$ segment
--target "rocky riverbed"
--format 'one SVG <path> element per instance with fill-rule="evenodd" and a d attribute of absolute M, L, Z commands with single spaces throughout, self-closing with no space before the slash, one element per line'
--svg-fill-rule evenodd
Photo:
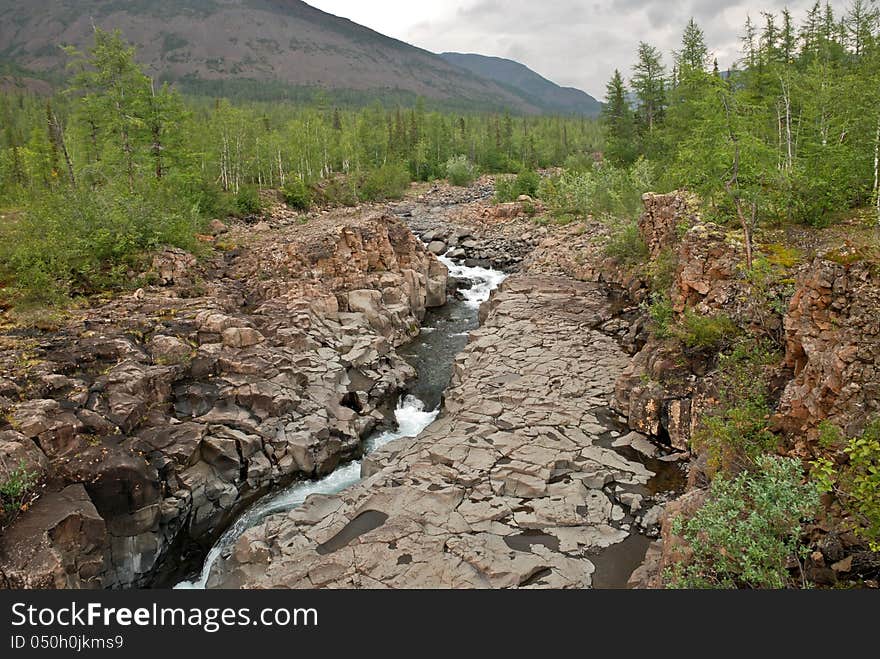
<path fill-rule="evenodd" d="M 531 203 L 491 205 L 484 181 L 467 190 L 439 186 L 393 206 L 301 215 L 279 208 L 256 224 L 214 227 L 215 256 L 200 260 L 172 250 L 156 256 L 154 285 L 74 314 L 59 330 L 30 336 L 5 335 L 1 405 L 6 416 L 0 453 L 22 459 L 42 478 L 42 496 L 0 537 L 0 579 L 6 587 L 132 587 L 168 585 L 198 569 L 211 545 L 228 529 L 201 581 L 215 587 L 622 587 L 658 532 L 664 503 L 683 482 L 678 460 L 629 429 L 608 407 L 632 349 L 631 312 L 620 287 L 606 282 L 592 232 L 538 226 L 527 214 Z M 412 344 L 429 309 L 443 306 L 448 295 L 483 301 L 486 291 L 460 290 L 469 270 L 483 266 L 512 273 L 502 289 L 480 309 L 481 327 L 470 335 L 452 315 L 424 329 L 419 344 Z M 402 428 L 381 434 L 401 393 L 408 391 L 418 372 L 431 400 L 425 414 L 438 402 L 451 366 L 453 377 L 438 419 L 422 434 Z M 377 449 L 355 473 L 368 438 L 378 436 Z"/>
<path fill-rule="evenodd" d="M 655 473 L 607 446 L 607 440 L 641 444 L 636 436 L 622 438 L 604 422 L 614 383 L 629 359 L 600 326 L 613 318 L 613 306 L 600 286 L 568 280 L 523 274 L 511 277 L 483 310 L 485 321 L 456 362 L 455 375 L 441 418 L 421 436 L 392 443 L 371 456 L 364 466 L 366 481 L 336 496 L 315 496 L 290 514 L 271 518 L 241 538 L 213 585 L 228 587 L 547 587 L 589 587 L 596 567 L 590 558 L 628 538 L 639 522 L 649 525 L 658 521 L 647 486 Z"/>
<path fill-rule="evenodd" d="M 397 219 L 387 214 L 358 212 L 315 215 L 304 225 L 298 215 L 280 210 L 256 226 L 214 227 L 219 250 L 202 262 L 183 252 L 169 251 L 155 257 L 153 285 L 105 303 L 73 312 L 63 326 L 53 331 L 25 333 L 13 328 L 1 337 L 0 456 L 3 465 L 22 465 L 40 481 L 39 497 L 0 537 L 0 585 L 17 588 L 90 588 L 135 587 L 170 581 L 192 561 L 200 563 L 205 551 L 244 507 L 263 495 L 293 481 L 331 473 L 341 461 L 360 456 L 363 440 L 385 421 L 414 370 L 395 350 L 415 336 L 428 308 L 446 304 L 447 268 Z"/>

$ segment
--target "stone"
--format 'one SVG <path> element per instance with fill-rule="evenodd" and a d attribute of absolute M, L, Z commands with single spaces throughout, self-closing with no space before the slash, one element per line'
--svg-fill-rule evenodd
<path fill-rule="evenodd" d="M 365 462 L 361 473 L 365 480 L 342 493 L 311 498 L 293 512 L 272 517 L 242 536 L 229 558 L 219 562 L 211 581 L 215 586 L 321 588 L 387 587 L 392 588 L 585 588 L 591 585 L 595 569 L 587 556 L 625 540 L 630 533 L 614 526 L 626 516 L 623 506 L 613 503 L 602 489 L 610 483 L 643 486 L 653 473 L 596 442 L 608 430 L 584 401 L 595 400 L 596 410 L 603 409 L 628 359 L 614 340 L 591 328 L 610 315 L 607 297 L 594 285 L 557 277 L 522 274 L 510 277 L 488 307 L 483 326 L 472 333 L 470 343 L 457 360 L 443 415 L 418 437 L 399 440 L 376 451 Z M 315 450 L 318 444 L 309 433 L 287 438 L 303 470 L 316 469 Z M 654 505 L 645 495 L 624 492 L 620 499 L 633 511 Z"/>
<path fill-rule="evenodd" d="M 161 364 L 181 364 L 189 360 L 195 350 L 183 341 L 175 337 L 160 335 L 156 335 L 151 340 L 149 344 L 150 351 L 155 362 Z"/>
<path fill-rule="evenodd" d="M 428 245 L 428 251 L 438 256 L 443 255 L 447 250 L 447 246 L 445 242 L 437 240 L 435 240 Z"/>
<path fill-rule="evenodd" d="M 259 332 L 251 328 L 243 327 L 235 327 L 224 330 L 222 334 L 223 345 L 235 348 L 246 348 L 257 345 L 265 341 L 265 337 Z"/>

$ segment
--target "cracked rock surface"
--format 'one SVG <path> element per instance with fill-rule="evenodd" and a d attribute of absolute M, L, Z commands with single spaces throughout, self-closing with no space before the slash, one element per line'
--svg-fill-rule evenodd
<path fill-rule="evenodd" d="M 644 487 L 654 475 L 642 464 L 625 458 L 607 445 L 608 426 L 602 421 L 616 381 L 629 360 L 616 341 L 597 329 L 614 315 L 604 287 L 571 279 L 522 273 L 512 276 L 480 312 L 484 322 L 456 362 L 453 380 L 440 419 L 418 438 L 399 440 L 374 453 L 363 465 L 365 481 L 339 494 L 313 496 L 299 509 L 269 518 L 240 538 L 231 555 L 216 569 L 208 586 L 255 588 L 583 588 L 591 586 L 595 567 L 590 558 L 630 536 L 628 509 L 651 509 Z"/>

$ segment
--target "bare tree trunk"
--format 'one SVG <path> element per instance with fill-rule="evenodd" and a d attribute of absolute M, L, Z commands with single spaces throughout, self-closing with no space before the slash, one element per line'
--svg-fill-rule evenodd
<path fill-rule="evenodd" d="M 746 252 L 747 266 L 750 271 L 753 265 L 753 255 L 752 238 L 753 228 L 757 222 L 757 204 L 753 201 L 751 205 L 751 221 L 747 220 L 744 209 L 739 188 L 738 176 L 740 165 L 740 150 L 739 139 L 735 132 L 733 127 L 730 107 L 727 98 L 722 93 L 721 98 L 726 112 L 729 137 L 734 146 L 734 160 L 731 178 L 724 185 L 735 204 L 737 215 L 743 230 Z"/>
<path fill-rule="evenodd" d="M 69 180 L 72 187 L 76 187 L 76 180 L 70 156 L 65 142 L 63 129 L 56 115 L 53 112 L 50 117 L 50 130 L 53 144 L 62 154 L 64 158 Z"/>
<path fill-rule="evenodd" d="M 874 198 L 877 214 L 878 224 L 880 224 L 880 117 L 878 117 L 877 129 L 875 138 L 874 157 Z"/>
<path fill-rule="evenodd" d="M 164 170 L 162 162 L 162 152 L 163 148 L 161 138 L 162 127 L 160 119 L 156 116 L 155 111 L 156 95 L 154 82 L 151 79 L 151 92 L 154 106 L 154 110 L 150 125 L 153 142 L 151 147 L 152 153 L 155 163 L 155 173 L 157 180 L 161 180 L 163 176 Z"/>
<path fill-rule="evenodd" d="M 784 80 L 780 76 L 783 94 L 783 100 L 785 108 L 785 122 L 786 144 L 786 171 L 791 171 L 793 164 L 793 146 L 791 118 L 791 97 L 787 86 Z"/>

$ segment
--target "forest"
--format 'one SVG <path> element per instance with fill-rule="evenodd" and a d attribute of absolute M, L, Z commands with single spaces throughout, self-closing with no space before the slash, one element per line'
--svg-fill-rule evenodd
<path fill-rule="evenodd" d="M 448 162 L 464 162 L 465 182 L 479 172 L 509 172 L 583 162 L 602 149 L 602 130 L 596 121 L 581 118 L 527 117 L 493 114 L 453 114 L 427 109 L 422 101 L 410 107 L 387 108 L 376 102 L 359 110 L 336 107 L 320 92 L 307 103 L 266 103 L 183 95 L 169 85 L 158 85 L 138 68 L 136 54 L 120 34 L 95 30 L 95 46 L 84 53 L 70 51 L 69 83 L 51 99 L 15 91 L 0 95 L 0 206 L 5 216 L 2 226 L 3 304 L 54 305 L 124 283 L 133 264 L 146 251 L 164 244 L 196 250 L 201 223 L 216 216 L 253 214 L 261 210 L 261 191 L 280 190 L 291 205 L 304 209 L 313 204 L 346 205 L 400 196 L 410 182 L 446 177 Z"/>
<path fill-rule="evenodd" d="M 649 364 L 626 385 L 645 394 L 644 408 L 698 401 L 685 453 L 692 467 L 688 488 L 700 490 L 705 501 L 667 527 L 687 546 L 687 556 L 663 572 L 664 586 L 689 588 L 786 588 L 821 583 L 806 574 L 824 555 L 803 530 L 808 520 L 845 526 L 876 588 L 880 551 L 880 419 L 876 415 L 876 283 L 880 253 L 880 7 L 874 0 L 852 0 L 842 13 L 819 1 L 798 17 L 787 9 L 753 16 L 741 27 L 739 59 L 722 68 L 697 21 L 690 19 L 672 56 L 647 42 L 638 43 L 630 73 L 615 71 L 608 84 L 601 119 L 444 111 L 422 101 L 346 104 L 320 91 L 298 100 L 267 102 L 251 98 L 188 94 L 145 75 L 124 35 L 95 29 L 95 44 L 84 52 L 68 50 L 69 74 L 50 97 L 9 88 L 0 95 L 0 309 L 25 326 L 33 313 L 91 304 L 97 296 L 145 287 L 150 253 L 169 245 L 203 256 L 227 248 L 204 233 L 212 219 L 258 219 L 270 204 L 283 202 L 298 212 L 291 229 L 300 232 L 308 211 L 402 198 L 412 183 L 446 180 L 453 186 L 469 186 L 482 174 L 494 175 L 494 203 L 508 203 L 514 229 L 530 234 L 538 223 L 560 266 L 576 269 L 598 253 L 598 270 L 582 277 L 632 284 L 632 352 Z M 859 361 L 863 380 L 833 384 L 858 389 L 862 405 L 837 427 L 816 412 L 816 425 L 793 430 L 774 425 L 786 387 L 807 366 L 809 341 L 825 345 L 814 360 L 839 369 Z M 697 201 L 698 211 L 667 231 L 666 244 L 653 252 L 638 221 L 655 196 Z M 727 259 L 721 275 L 710 266 L 697 274 L 708 289 L 722 279 L 732 294 L 701 308 L 678 289 L 684 270 L 721 257 L 681 250 L 704 239 Z M 827 265 L 842 271 L 813 297 L 830 306 L 855 271 L 865 298 L 802 313 L 804 272 Z M 837 319 L 859 314 L 859 335 L 841 350 L 832 345 Z M 665 407 L 654 429 L 630 428 L 666 444 L 670 421 Z M 804 326 L 821 328 L 797 345 L 787 333 L 799 312 Z M 833 390 L 821 377 L 807 389 Z"/>
<path fill-rule="evenodd" d="M 817 226 L 827 225 L 846 210 L 873 204 L 880 217 L 878 157 L 880 146 L 880 49 L 878 45 L 878 5 L 864 0 L 854 0 L 845 14 L 837 17 L 830 4 L 815 3 L 799 25 L 787 8 L 779 14 L 764 11 L 757 20 L 749 19 L 741 32 L 742 56 L 735 68 L 721 72 L 701 29 L 692 19 L 686 27 L 670 71 L 665 67 L 661 51 L 648 43 L 640 42 L 629 85 L 617 71 L 608 83 L 604 118 L 608 129 L 607 158 L 614 163 L 627 166 L 641 156 L 664 165 L 660 188 L 686 188 L 699 193 L 716 217 L 736 216 L 749 234 L 757 222 L 789 221 Z"/>

